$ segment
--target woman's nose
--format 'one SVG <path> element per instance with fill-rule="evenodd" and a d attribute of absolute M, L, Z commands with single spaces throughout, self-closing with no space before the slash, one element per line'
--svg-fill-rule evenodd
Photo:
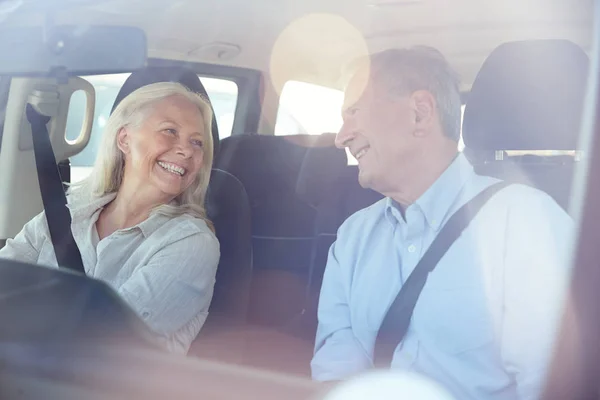
<path fill-rule="evenodd" d="M 178 143 L 176 149 L 176 153 L 184 157 L 185 158 L 190 158 L 193 153 L 192 143 Z"/>

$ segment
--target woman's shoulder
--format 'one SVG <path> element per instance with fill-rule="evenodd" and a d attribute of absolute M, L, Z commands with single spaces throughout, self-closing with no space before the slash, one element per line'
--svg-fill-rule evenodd
<path fill-rule="evenodd" d="M 218 247 L 218 240 L 206 221 L 200 218 L 186 214 L 169 217 L 163 216 L 155 216 L 159 219 L 156 222 L 159 226 L 156 232 L 158 237 L 168 238 L 169 243 L 186 239 L 189 241 L 197 241 L 201 240 L 210 244 L 213 243 Z"/>
<path fill-rule="evenodd" d="M 182 214 L 171 218 L 170 222 L 173 229 L 183 229 L 192 231 L 201 234 L 207 234 L 211 236 L 215 236 L 213 231 L 210 228 L 208 224 L 204 219 L 196 217 L 192 215 L 188 214 Z"/>
<path fill-rule="evenodd" d="M 171 254 L 181 258 L 181 267 L 190 260 L 195 266 L 201 260 L 207 263 L 216 265 L 220 256 L 220 244 L 216 236 L 203 219 L 186 214 L 171 217 L 161 216 L 156 222 L 159 226 L 157 230 L 147 237 L 148 241 L 147 245 L 164 255 Z"/>

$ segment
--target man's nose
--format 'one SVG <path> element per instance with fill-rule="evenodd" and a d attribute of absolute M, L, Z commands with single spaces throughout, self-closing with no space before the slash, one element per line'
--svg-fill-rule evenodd
<path fill-rule="evenodd" d="M 350 124 L 345 122 L 337 134 L 335 139 L 335 143 L 336 147 L 342 149 L 349 146 L 349 142 L 350 143 L 354 137 L 354 130 Z"/>

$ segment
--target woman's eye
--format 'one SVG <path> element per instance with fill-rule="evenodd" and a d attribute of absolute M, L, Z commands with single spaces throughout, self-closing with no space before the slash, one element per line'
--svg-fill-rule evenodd
<path fill-rule="evenodd" d="M 165 132 L 170 134 L 173 135 L 177 134 L 177 130 L 172 128 L 168 128 L 164 129 Z"/>
<path fill-rule="evenodd" d="M 192 140 L 192 144 L 195 146 L 199 147 L 203 147 L 203 142 L 200 140 Z"/>

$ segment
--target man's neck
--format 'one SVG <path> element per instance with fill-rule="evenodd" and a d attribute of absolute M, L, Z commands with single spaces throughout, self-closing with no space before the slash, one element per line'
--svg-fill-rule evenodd
<path fill-rule="evenodd" d="M 438 179 L 454 161 L 459 154 L 455 146 L 448 146 L 435 153 L 430 152 L 419 160 L 419 165 L 416 165 L 412 174 L 404 174 L 404 182 L 397 182 L 395 186 L 397 190 L 391 190 L 383 194 L 397 202 L 403 210 L 418 200 Z"/>

